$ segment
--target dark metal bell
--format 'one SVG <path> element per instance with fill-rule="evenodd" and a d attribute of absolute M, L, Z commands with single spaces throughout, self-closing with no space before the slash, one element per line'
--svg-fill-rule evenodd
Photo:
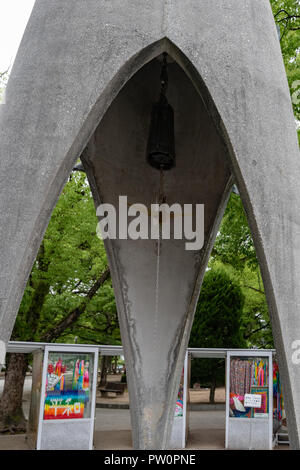
<path fill-rule="evenodd" d="M 153 105 L 151 116 L 151 120 L 149 134 L 147 149 L 147 162 L 153 167 L 160 170 L 169 170 L 175 166 L 175 149 L 174 126 L 174 113 L 165 96 L 161 95 L 159 102 Z"/>

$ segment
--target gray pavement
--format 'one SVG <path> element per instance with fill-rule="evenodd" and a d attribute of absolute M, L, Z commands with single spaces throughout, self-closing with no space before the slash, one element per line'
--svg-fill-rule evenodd
<path fill-rule="evenodd" d="M 95 430 L 99 431 L 120 430 L 127 430 L 131 429 L 130 416 L 129 410 L 123 409 L 109 409 L 101 408 L 96 410 L 96 419 Z M 189 428 L 193 431 L 199 429 L 214 429 L 224 430 L 224 436 L 225 434 L 225 411 L 193 411 L 189 413 Z"/>
<path fill-rule="evenodd" d="M 131 432 L 130 411 L 126 409 L 96 408 L 95 431 L 95 449 L 131 449 Z M 207 448 L 224 448 L 225 430 L 225 411 L 191 411 L 189 414 L 189 425 L 190 435 L 188 443 L 188 448 L 195 448 L 199 447 L 199 442 Z M 0 450 L 9 449 L 20 450 L 29 448 L 24 435 L 20 435 L 11 436 L 7 435 L 0 436 Z M 28 418 L 30 404 L 31 382 L 31 377 L 27 376 L 25 380 L 23 398 L 23 408 L 26 419 Z M 4 382 L 4 378 L 0 378 L 0 394 L 2 394 Z"/>
<path fill-rule="evenodd" d="M 96 413 L 94 439 L 95 449 L 111 450 L 118 449 L 132 449 L 130 410 L 128 409 L 96 408 Z M 225 411 L 201 411 L 189 411 L 189 434 L 187 448 L 192 449 L 196 449 L 200 447 L 206 449 L 223 449 L 225 436 Z M 0 435 L 0 450 L 29 450 L 28 444 L 24 435 Z M 23 395 L 23 410 L 25 416 L 28 420 L 30 404 L 32 377 L 28 375 L 25 379 Z M 4 385 L 4 377 L 0 377 L 0 397 L 2 393 Z M 109 404 L 115 404 L 112 399 Z M 114 380 L 111 376 L 109 380 Z"/>
<path fill-rule="evenodd" d="M 95 449 L 101 450 L 132 449 L 131 434 L 130 410 L 126 409 L 96 408 L 96 412 L 94 441 Z M 225 410 L 213 410 L 211 411 L 190 411 L 188 415 L 188 422 L 189 432 L 187 444 L 187 449 L 214 449 L 212 450 L 224 449 L 225 445 Z M 0 450 L 29 450 L 25 435 L 0 435 Z M 31 377 L 26 377 L 24 386 L 23 403 L 24 415 L 28 418 L 30 402 L 31 382 Z M 4 380 L 0 378 L 0 394 L 2 393 Z M 280 450 L 286 450 L 289 446 L 281 446 Z"/>

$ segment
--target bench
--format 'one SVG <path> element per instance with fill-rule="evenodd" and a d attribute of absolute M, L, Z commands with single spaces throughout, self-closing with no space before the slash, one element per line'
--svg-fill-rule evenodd
<path fill-rule="evenodd" d="M 126 385 L 125 383 L 113 382 L 107 382 L 104 388 L 99 388 L 99 392 L 100 391 L 102 397 L 108 397 L 110 393 L 111 394 L 114 394 L 114 396 L 121 395 L 123 395 L 126 387 Z"/>

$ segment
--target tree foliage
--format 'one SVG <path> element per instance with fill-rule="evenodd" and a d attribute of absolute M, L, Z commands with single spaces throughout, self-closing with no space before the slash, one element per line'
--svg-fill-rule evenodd
<path fill-rule="evenodd" d="M 248 347 L 273 347 L 273 341 L 268 310 L 262 279 L 251 233 L 240 197 L 235 194 L 231 194 L 213 250 L 209 265 L 213 267 L 223 267 L 229 275 L 239 283 L 245 298 L 243 312 L 242 331 Z M 271 0 L 271 5 L 276 23 L 280 32 L 280 42 L 283 58 L 291 93 L 294 112 L 296 120 L 300 121 L 300 4 L 298 0 Z"/>
<path fill-rule="evenodd" d="M 241 347 L 244 342 L 241 332 L 241 317 L 244 301 L 244 296 L 237 282 L 230 277 L 223 269 L 209 269 L 205 276 L 197 305 L 189 343 L 190 347 L 225 348 L 236 348 Z"/>
<path fill-rule="evenodd" d="M 229 200 L 212 253 L 209 263 L 210 267 L 218 268 L 222 267 L 241 287 L 245 301 L 244 301 L 241 327 L 242 333 L 248 347 L 256 347 L 260 348 L 273 347 L 273 341 L 268 309 L 263 283 L 251 233 L 243 207 L 241 199 L 238 195 L 232 193 Z"/>
<path fill-rule="evenodd" d="M 298 122 L 298 129 L 299 143 L 300 141 L 300 130 L 299 126 L 300 118 L 300 4 L 299 0 L 270 0 L 271 5 L 275 20 L 280 32 L 280 44 L 288 81 L 292 98 L 293 108 L 295 117 Z"/>
<path fill-rule="evenodd" d="M 120 344 L 120 334 L 113 290 L 103 242 L 96 235 L 97 220 L 90 189 L 84 174 L 75 172 L 67 183 L 53 212 L 51 219 L 32 269 L 23 297 L 12 335 L 12 340 L 52 342 L 66 342 L 114 344 Z M 0 402 L 0 432 L 19 432 L 27 430 L 22 407 L 22 393 L 28 358 L 27 354 L 12 354 L 8 357 L 4 389 Z"/>
<path fill-rule="evenodd" d="M 196 310 L 189 343 L 189 347 L 214 348 L 242 348 L 246 344 L 243 338 L 242 331 L 242 313 L 244 301 L 244 296 L 237 282 L 232 279 L 224 270 L 215 268 L 208 271 L 205 276 L 202 287 Z M 224 360 L 214 359 L 193 359 L 192 366 L 192 383 L 198 381 L 202 384 L 208 384 L 211 390 L 210 401 L 213 402 L 215 389 L 217 385 L 224 384 Z"/>
<path fill-rule="evenodd" d="M 78 341 L 119 343 L 120 339 L 113 289 L 109 277 L 106 255 L 103 243 L 96 235 L 97 220 L 89 186 L 84 174 L 76 172 L 67 183 L 54 210 L 47 230 L 32 269 L 21 304 L 12 337 L 14 340 L 37 341 L 74 341 L 75 335 Z"/>

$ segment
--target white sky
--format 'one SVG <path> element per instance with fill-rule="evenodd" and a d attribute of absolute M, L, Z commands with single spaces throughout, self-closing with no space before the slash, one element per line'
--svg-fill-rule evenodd
<path fill-rule="evenodd" d="M 30 16 L 35 0 L 0 0 L 0 72 L 3 72 L 12 66 L 14 60 L 28 20 Z"/>

